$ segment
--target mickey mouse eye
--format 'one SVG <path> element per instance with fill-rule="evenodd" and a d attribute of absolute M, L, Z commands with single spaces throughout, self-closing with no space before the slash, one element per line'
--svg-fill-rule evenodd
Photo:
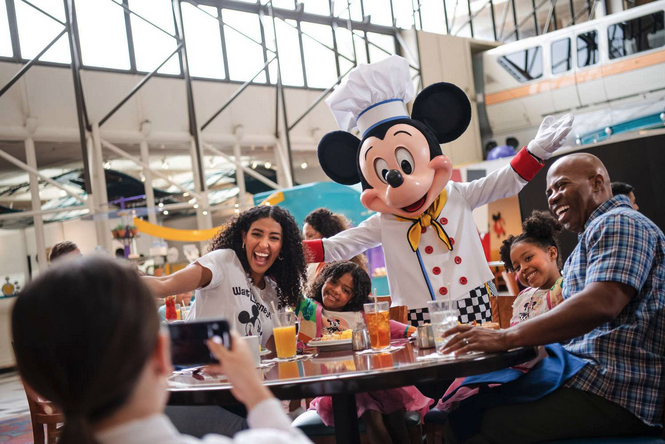
<path fill-rule="evenodd" d="M 376 174 L 383 183 L 387 184 L 387 178 L 386 180 L 387 175 L 390 170 L 387 162 L 382 158 L 376 158 L 374 162 L 374 166 Z"/>
<path fill-rule="evenodd" d="M 397 162 L 400 167 L 404 173 L 408 175 L 412 173 L 415 165 L 414 160 L 410 152 L 405 148 L 401 147 L 396 150 L 395 154 Z"/>

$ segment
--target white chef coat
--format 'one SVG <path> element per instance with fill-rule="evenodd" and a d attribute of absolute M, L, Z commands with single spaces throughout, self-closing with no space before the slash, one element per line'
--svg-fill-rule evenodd
<path fill-rule="evenodd" d="M 207 435 L 202 439 L 180 434 L 165 415 L 155 415 L 120 425 L 96 434 L 96 439 L 102 444 L 246 444 L 259 444 L 263 443 L 278 444 L 306 444 L 311 442 L 298 428 L 292 427 L 282 408 L 281 404 L 275 399 L 269 399 L 258 404 L 249 412 L 248 419 L 250 430 L 240 432 L 232 438 L 219 435 Z"/>
<path fill-rule="evenodd" d="M 450 182 L 446 185 L 447 201 L 437 218 L 453 243 L 452 251 L 439 239 L 434 228 L 430 226 L 423 230 L 417 251 L 413 253 L 407 238 L 407 233 L 413 222 L 399 220 L 392 214 L 377 213 L 363 222 L 359 226 L 322 240 L 325 262 L 347 260 L 368 249 L 381 245 L 384 250 L 389 288 L 393 305 L 405 305 L 410 309 L 425 308 L 429 300 L 448 298 L 459 300 L 468 296 L 469 291 L 493 279 L 493 275 L 487 264 L 477 228 L 472 217 L 472 210 L 493 201 L 517 194 L 528 182 L 517 174 L 510 164 L 482 178 L 468 183 Z"/>

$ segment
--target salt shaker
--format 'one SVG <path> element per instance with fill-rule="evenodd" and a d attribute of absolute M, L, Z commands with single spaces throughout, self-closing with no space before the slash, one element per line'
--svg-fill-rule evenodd
<path fill-rule="evenodd" d="M 423 325 L 418 327 L 417 328 L 417 333 L 416 346 L 420 349 L 435 348 L 435 343 L 432 325 Z"/>
<path fill-rule="evenodd" d="M 369 346 L 369 335 L 366 329 L 363 328 L 359 329 L 353 330 L 352 335 L 352 349 L 355 351 L 361 351 L 367 349 Z"/>

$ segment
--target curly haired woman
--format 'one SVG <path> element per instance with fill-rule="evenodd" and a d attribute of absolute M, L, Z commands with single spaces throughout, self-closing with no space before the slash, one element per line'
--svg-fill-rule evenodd
<path fill-rule="evenodd" d="M 329 238 L 351 227 L 350 221 L 342 214 L 336 214 L 325 208 L 319 208 L 309 213 L 304 219 L 303 230 L 303 236 L 305 240 L 309 240 Z M 307 284 L 312 285 L 325 263 L 310 263 L 307 268 Z M 358 265 L 367 272 L 369 271 L 366 257 L 361 253 L 350 260 Z"/>
<path fill-rule="evenodd" d="M 169 276 L 144 278 L 155 296 L 161 297 L 196 290 L 194 303 L 188 320 L 219 317 L 225 317 L 242 336 L 259 336 L 264 346 L 272 335 L 273 317 L 273 304 L 277 307 L 295 307 L 302 292 L 302 284 L 305 279 L 305 262 L 298 225 L 286 209 L 274 206 L 257 206 L 235 216 L 215 238 L 211 246 L 211 251 L 184 269 Z"/>

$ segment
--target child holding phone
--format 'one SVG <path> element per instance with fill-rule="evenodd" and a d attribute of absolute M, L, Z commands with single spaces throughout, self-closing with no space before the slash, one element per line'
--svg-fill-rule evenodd
<path fill-rule="evenodd" d="M 160 325 L 153 298 L 148 287 L 135 270 L 119 262 L 98 255 L 69 261 L 66 267 L 56 267 L 42 274 L 23 289 L 12 312 L 12 332 L 18 369 L 25 382 L 38 393 L 61 407 L 65 415 L 65 425 L 59 444 L 128 444 L 132 443 L 207 444 L 254 443 L 302 444 L 312 442 L 297 429 L 292 428 L 280 404 L 263 385 L 256 372 L 246 370 L 255 366 L 247 346 L 233 333 L 231 350 L 209 340 L 210 350 L 220 362 L 219 370 L 225 372 L 233 387 L 232 392 L 249 410 L 248 421 L 251 429 L 230 438 L 219 435 L 208 435 L 202 440 L 180 434 L 163 413 L 167 398 L 166 384 L 172 372 L 169 336 L 160 332 Z"/>

